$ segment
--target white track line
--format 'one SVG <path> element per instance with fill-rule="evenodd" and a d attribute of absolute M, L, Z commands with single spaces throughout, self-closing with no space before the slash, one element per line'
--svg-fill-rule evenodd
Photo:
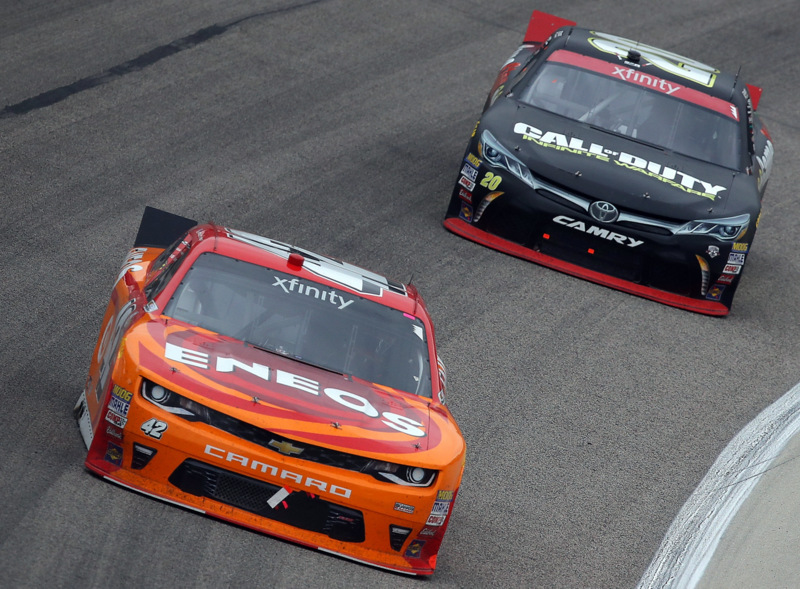
<path fill-rule="evenodd" d="M 684 505 L 671 525 L 658 551 L 639 583 L 638 589 L 693 589 L 701 579 L 722 535 L 744 501 L 789 441 L 800 429 L 800 382 L 778 400 L 763 411 L 730 442 Z"/>

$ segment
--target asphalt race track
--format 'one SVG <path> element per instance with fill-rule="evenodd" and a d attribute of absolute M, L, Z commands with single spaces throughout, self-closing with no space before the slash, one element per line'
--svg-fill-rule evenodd
<path fill-rule="evenodd" d="M 732 437 L 800 380 L 800 254 L 797 237 L 800 136 L 797 121 L 800 21 L 796 0 L 679 0 L 657 3 L 612 0 L 528 1 L 518 0 L 197 0 L 33 0 L 4 3 L 0 22 L 0 437 L 0 585 L 7 587 L 329 587 L 636 587 L 677 513 Z M 287 241 L 419 286 L 434 317 L 441 354 L 448 368 L 449 403 L 468 440 L 467 469 L 435 576 L 422 582 L 372 569 L 200 516 L 105 483 L 83 469 L 84 447 L 70 412 L 84 383 L 108 295 L 134 236 L 145 204 Z M 707 318 L 623 294 L 480 247 L 445 231 L 440 224 L 469 134 L 498 69 L 519 44 L 534 7 L 736 71 L 764 89 L 760 109 L 776 145 L 776 160 L 757 237 L 730 317 Z"/>

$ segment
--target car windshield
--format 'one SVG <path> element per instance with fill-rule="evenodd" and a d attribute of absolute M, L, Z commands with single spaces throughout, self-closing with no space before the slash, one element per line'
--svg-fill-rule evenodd
<path fill-rule="evenodd" d="M 367 299 L 318 283 L 268 268 L 213 253 L 203 253 L 190 267 L 163 312 L 173 318 L 312 365 L 426 397 L 431 397 L 431 381 L 425 326 L 418 318 Z"/>
<path fill-rule="evenodd" d="M 741 142 L 738 123 L 728 116 L 649 88 L 646 84 L 628 82 L 620 78 L 557 62 L 548 61 L 515 93 L 521 102 L 589 125 L 697 159 L 733 169 L 739 169 Z M 645 77 L 650 87 L 663 86 L 668 89 L 672 86 L 651 74 Z"/>

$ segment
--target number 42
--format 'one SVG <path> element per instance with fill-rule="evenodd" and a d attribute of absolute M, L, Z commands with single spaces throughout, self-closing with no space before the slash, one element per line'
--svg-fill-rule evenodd
<path fill-rule="evenodd" d="M 153 418 L 151 418 L 142 424 L 140 429 L 148 436 L 157 439 L 161 439 L 163 432 L 168 428 L 168 424 Z"/>

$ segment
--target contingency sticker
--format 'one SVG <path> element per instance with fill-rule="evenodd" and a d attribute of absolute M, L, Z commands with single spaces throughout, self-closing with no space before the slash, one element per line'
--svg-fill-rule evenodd
<path fill-rule="evenodd" d="M 123 450 L 120 446 L 111 442 L 108 442 L 106 452 L 104 458 L 106 461 L 121 467 L 122 462 Z"/>
<path fill-rule="evenodd" d="M 416 539 L 410 543 L 406 551 L 405 556 L 408 557 L 419 557 L 421 553 L 423 547 L 426 541 Z"/>
<path fill-rule="evenodd" d="M 427 521 L 425 525 L 432 526 L 442 526 L 449 512 L 451 501 L 449 500 L 437 500 L 434 503 Z"/>
<path fill-rule="evenodd" d="M 130 406 L 130 402 L 132 398 L 133 394 L 118 385 L 115 385 L 112 390 L 109 402 L 109 408 L 120 416 L 127 417 Z"/>
<path fill-rule="evenodd" d="M 477 181 L 478 173 L 478 169 L 474 167 L 467 161 L 462 168 L 460 173 L 468 178 L 473 182 Z"/>

